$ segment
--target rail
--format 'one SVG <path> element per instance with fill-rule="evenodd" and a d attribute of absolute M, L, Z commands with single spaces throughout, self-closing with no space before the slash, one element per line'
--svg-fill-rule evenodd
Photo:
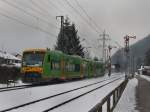
<path fill-rule="evenodd" d="M 88 112 L 103 112 L 103 107 L 105 103 L 107 107 L 107 112 L 113 112 L 113 111 L 119 100 L 127 84 L 128 80 L 127 78 L 125 81 L 124 81 L 117 87 L 105 97 L 102 99 L 100 103 L 99 103 Z"/>
<path fill-rule="evenodd" d="M 15 109 L 22 108 L 26 106 L 40 102 L 46 100 L 60 96 L 64 94 L 65 94 L 78 90 L 91 86 L 97 84 L 101 83 L 108 80 L 109 79 L 106 79 L 104 80 L 90 84 L 80 87 L 66 91 L 59 93 L 46 97 L 36 100 L 26 103 L 20 105 L 5 109 L 6 110 L 1 110 L 1 112 L 11 111 Z M 48 109 L 43 111 L 44 112 L 48 112 L 59 107 L 64 105 L 70 102 L 83 96 L 99 89 L 120 79 L 124 77 L 115 78 L 117 77 L 113 78 L 115 77 L 111 78 L 112 79 L 114 79 L 110 81 L 105 84 L 103 84 L 93 89 L 83 93 L 77 96 L 67 100 L 63 102 L 59 103 L 56 105 Z"/>

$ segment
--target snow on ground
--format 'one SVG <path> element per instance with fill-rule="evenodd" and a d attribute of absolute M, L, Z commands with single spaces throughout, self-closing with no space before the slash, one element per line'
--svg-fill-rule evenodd
<path fill-rule="evenodd" d="M 2 110 L 15 106 L 19 105 L 32 101 L 49 96 L 62 92 L 72 89 L 76 88 L 89 84 L 104 80 L 104 79 L 108 79 L 109 78 L 108 76 L 104 76 L 104 77 L 95 78 L 89 79 L 78 81 L 71 82 L 67 83 L 52 85 L 39 87 L 30 88 L 26 89 L 22 89 L 15 91 L 9 91 L 0 93 L 0 110 Z M 120 74 L 115 74 L 111 76 L 111 78 L 114 77 L 119 76 L 120 78 Z M 44 103 L 43 105 L 45 105 Z M 33 110 L 32 112 L 34 112 Z"/>
<path fill-rule="evenodd" d="M 67 104 L 56 109 L 55 109 L 52 111 L 50 112 L 87 112 L 91 109 L 97 104 L 108 94 L 113 90 L 119 85 L 123 82 L 124 79 L 122 79 L 117 81 L 116 81 L 99 89 L 78 99 Z M 103 112 L 107 112 L 106 111 L 107 108 L 102 107 L 104 108 L 103 111 Z"/>
<path fill-rule="evenodd" d="M 150 81 L 150 76 L 142 75 L 139 76 L 147 80 L 148 81 Z"/>
<path fill-rule="evenodd" d="M 115 109 L 114 108 L 114 112 L 137 112 L 139 111 L 135 110 L 136 104 L 136 98 L 135 93 L 136 95 L 135 91 L 136 93 L 136 86 L 138 85 L 138 81 L 135 77 L 134 79 L 131 79 L 128 83 L 119 101 Z"/>
<path fill-rule="evenodd" d="M 87 112 L 89 110 L 99 102 L 100 102 L 100 98 L 101 99 L 117 86 L 125 79 L 123 78 L 120 80 L 118 80 L 110 84 L 108 85 L 110 86 L 103 87 L 98 90 L 96 91 L 98 92 L 92 92 L 91 95 L 84 95 L 89 97 L 80 98 L 75 100 L 76 101 L 78 101 L 78 103 L 73 101 L 72 102 L 67 104 L 61 108 L 54 110 L 54 112 L 83 112 Z M 87 88 L 85 88 L 71 92 L 68 93 L 63 95 L 58 96 L 54 98 L 49 99 L 39 102 L 35 104 L 30 105 L 19 109 L 14 110 L 11 112 L 41 112 L 45 110 L 46 109 L 50 108 L 59 104 L 63 102 L 78 96 L 100 86 L 109 82 L 115 79 L 111 79 L 110 81 L 106 81 L 102 83 L 91 86 Z M 81 104 L 84 102 L 88 102 L 88 101 L 90 102 L 85 104 Z M 80 107 L 81 108 L 76 108 L 76 107 Z M 93 94 L 94 93 L 96 94 Z M 96 100 L 97 99 L 99 100 Z"/>

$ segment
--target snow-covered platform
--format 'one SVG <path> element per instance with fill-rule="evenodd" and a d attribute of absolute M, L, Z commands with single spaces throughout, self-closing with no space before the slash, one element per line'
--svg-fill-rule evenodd
<path fill-rule="evenodd" d="M 137 75 L 137 76 L 134 77 L 136 78 L 131 79 L 127 85 L 127 86 L 116 107 L 114 110 L 114 112 L 150 112 L 150 96 L 149 98 L 150 90 L 150 76 L 141 75 Z"/>
<path fill-rule="evenodd" d="M 0 111 L 10 108 L 27 103 L 33 101 L 47 97 L 51 96 L 67 91 L 94 83 L 99 82 L 101 82 L 88 87 L 69 92 L 65 94 L 59 95 L 56 97 L 55 97 L 38 102 L 18 108 L 10 110 L 10 111 L 15 112 L 40 112 L 55 106 L 65 101 L 73 98 L 78 96 L 79 95 L 87 92 L 91 90 L 100 86 L 102 86 L 102 87 L 83 96 L 76 99 L 59 107 L 52 110 L 50 111 L 53 112 L 86 112 L 90 110 L 92 108 L 98 103 L 109 93 L 120 84 L 124 81 L 124 78 L 122 74 L 114 74 L 110 77 L 106 76 L 97 78 L 88 79 L 77 81 L 60 84 L 46 86 L 23 89 L 15 91 L 4 92 L 0 93 Z M 111 83 L 108 82 L 113 82 Z"/>

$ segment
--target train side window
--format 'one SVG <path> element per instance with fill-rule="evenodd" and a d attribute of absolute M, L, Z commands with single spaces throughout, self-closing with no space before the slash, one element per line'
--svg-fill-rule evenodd
<path fill-rule="evenodd" d="M 51 60 L 51 69 L 54 70 L 60 70 L 60 61 L 57 61 Z"/>
<path fill-rule="evenodd" d="M 52 71 L 53 67 L 52 63 L 53 65 L 52 60 L 50 63 L 51 69 Z"/>
<path fill-rule="evenodd" d="M 79 72 L 80 70 L 80 64 L 75 64 L 75 72 Z"/>
<path fill-rule="evenodd" d="M 50 62 L 50 55 L 48 55 L 48 62 Z"/>
<path fill-rule="evenodd" d="M 65 62 L 65 71 L 69 71 L 69 63 Z"/>

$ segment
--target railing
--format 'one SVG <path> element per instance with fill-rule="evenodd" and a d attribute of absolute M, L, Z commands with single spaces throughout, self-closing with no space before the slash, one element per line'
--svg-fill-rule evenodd
<path fill-rule="evenodd" d="M 113 110 L 118 102 L 127 84 L 128 80 L 127 79 L 123 82 L 111 92 L 105 97 L 102 99 L 100 103 L 99 103 L 88 112 L 103 112 L 103 107 L 106 102 L 107 112 L 113 112 Z"/>

